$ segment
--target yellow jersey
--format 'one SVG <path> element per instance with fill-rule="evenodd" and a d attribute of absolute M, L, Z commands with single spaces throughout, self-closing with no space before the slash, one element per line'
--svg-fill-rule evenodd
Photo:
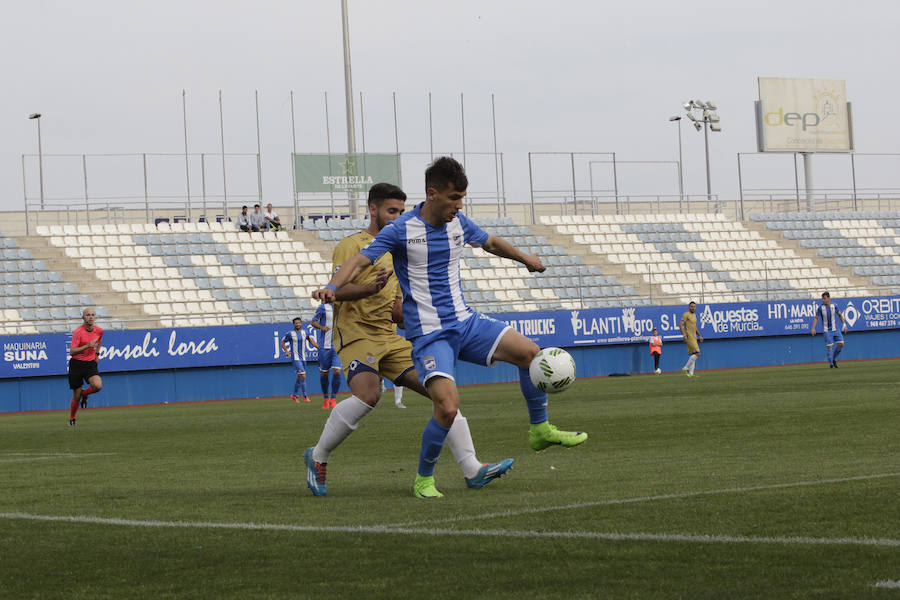
<path fill-rule="evenodd" d="M 688 311 L 682 315 L 682 320 L 685 324 L 684 328 L 685 332 L 685 339 L 691 339 L 696 340 L 697 332 L 697 325 L 696 314 Z"/>
<path fill-rule="evenodd" d="M 351 301 L 335 302 L 335 346 L 338 350 L 349 343 L 363 338 L 370 339 L 374 338 L 395 337 L 397 325 L 392 321 L 392 311 L 396 297 L 402 296 L 396 276 L 391 275 L 386 285 L 378 292 L 368 297 Z M 375 239 L 367 231 L 361 231 L 346 237 L 340 241 L 333 253 L 333 268 L 336 272 L 342 264 L 368 246 Z M 350 281 L 355 284 L 364 285 L 373 283 L 380 268 L 392 272 L 393 266 L 391 253 L 386 253 L 373 264 L 364 268 Z"/>

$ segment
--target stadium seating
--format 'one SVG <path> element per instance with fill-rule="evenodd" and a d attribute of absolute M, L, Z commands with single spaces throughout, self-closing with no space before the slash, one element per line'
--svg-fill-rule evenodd
<path fill-rule="evenodd" d="M 4 319 L 0 327 L 0 334 L 51 332 L 70 332 L 81 320 L 81 307 L 94 304 L 91 296 L 80 294 L 74 285 L 63 281 L 60 273 L 49 270 L 44 261 L 34 259 L 30 250 L 21 248 L 15 239 L 0 235 L 0 311 Z"/>
<path fill-rule="evenodd" d="M 809 258 L 799 257 L 793 249 L 783 247 L 721 214 L 693 214 L 688 217 L 678 214 L 651 215 L 550 216 L 542 218 L 542 223 L 554 227 L 557 232 L 571 237 L 573 243 L 589 246 L 591 253 L 603 256 L 615 265 L 622 265 L 627 273 L 639 275 L 657 298 L 684 303 L 696 298 L 706 301 L 730 302 L 762 300 L 776 296 L 780 298 L 806 298 L 814 290 L 828 288 L 865 293 L 853 287 L 847 278 L 835 277 L 828 268 L 817 265 Z"/>
<path fill-rule="evenodd" d="M 640 305 L 649 303 L 649 299 L 639 296 L 632 287 L 621 285 L 615 277 L 602 275 L 595 265 L 585 265 L 578 257 L 568 255 L 562 247 L 551 245 L 546 238 L 534 235 L 528 227 L 518 225 L 510 218 L 478 218 L 478 225 L 489 232 L 503 237 L 525 252 L 538 254 L 548 268 L 546 274 L 533 274 L 517 263 L 495 257 L 477 248 L 465 248 L 460 273 L 467 302 L 477 310 L 488 313 Z M 368 226 L 368 221 L 345 218 L 304 220 L 304 229 L 316 232 L 322 241 L 337 242 L 345 236 Z"/>
<path fill-rule="evenodd" d="M 468 304 L 486 313 L 630 306 L 697 300 L 708 302 L 748 301 L 775 298 L 806 298 L 825 288 L 844 295 L 866 295 L 870 291 L 834 274 L 826 262 L 797 254 L 795 242 L 876 285 L 900 291 L 900 213 L 752 214 L 751 221 L 763 223 L 772 234 L 767 238 L 751 228 L 720 215 L 641 215 L 543 216 L 541 221 L 557 244 L 508 218 L 478 218 L 481 228 L 505 238 L 517 247 L 540 256 L 549 269 L 544 273 L 529 273 L 521 265 L 489 254 L 479 248 L 464 248 L 460 277 Z M 37 233 L 81 267 L 92 272 L 160 327 L 279 322 L 300 314 L 308 318 L 315 306 L 309 295 L 331 275 L 330 250 L 313 251 L 308 244 L 332 247 L 344 237 L 367 226 L 365 220 L 323 217 L 303 220 L 303 232 L 242 233 L 226 223 L 150 223 L 107 225 L 62 225 L 37 227 Z M 0 332 L 70 331 L 80 319 L 80 307 L 94 302 L 12 239 L 0 236 L 0 310 L 6 318 Z M 121 326 L 105 307 L 97 307 L 115 325 Z M 313 235 L 319 242 L 298 241 Z M 771 239 L 779 234 L 789 243 Z"/>
<path fill-rule="evenodd" d="M 796 240 L 805 248 L 815 249 L 820 256 L 834 260 L 837 265 L 851 268 L 855 276 L 867 278 L 875 286 L 886 288 L 887 293 L 900 293 L 900 212 L 817 212 L 813 213 L 775 213 L 751 214 L 751 220 L 764 223 L 768 229 L 779 232 L 787 239 Z"/>
<path fill-rule="evenodd" d="M 125 294 L 130 303 L 140 306 L 147 315 L 158 319 L 162 326 L 191 326 L 269 322 L 312 310 L 311 293 L 331 271 L 318 252 L 309 252 L 302 242 L 291 241 L 288 232 L 244 233 L 220 223 L 164 223 L 153 224 L 88 226 L 62 226 L 39 228 L 38 233 L 49 237 L 50 244 L 63 249 L 66 255 L 79 261 L 80 267 L 93 271 L 98 278 L 109 282 L 112 290 Z"/>

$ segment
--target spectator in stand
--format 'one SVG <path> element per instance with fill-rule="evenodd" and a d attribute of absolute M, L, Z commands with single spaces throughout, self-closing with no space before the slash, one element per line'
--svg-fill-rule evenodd
<path fill-rule="evenodd" d="M 261 231 L 266 227 L 265 222 L 261 208 L 259 204 L 254 204 L 254 210 L 249 216 L 251 231 Z"/>
<path fill-rule="evenodd" d="M 266 207 L 266 211 L 263 216 L 264 217 L 264 221 L 269 230 L 276 231 L 281 231 L 283 228 L 278 215 L 274 210 L 273 206 L 270 202 Z"/>
<path fill-rule="evenodd" d="M 260 229 L 256 228 L 254 229 L 251 222 L 250 214 L 248 214 L 248 207 L 244 205 L 240 214 L 238 218 L 238 226 L 240 230 L 248 232 L 251 231 L 257 231 Z"/>

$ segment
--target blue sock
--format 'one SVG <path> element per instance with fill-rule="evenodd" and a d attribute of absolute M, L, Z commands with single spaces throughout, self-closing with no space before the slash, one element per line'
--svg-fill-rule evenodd
<path fill-rule="evenodd" d="M 325 371 L 324 373 L 320 371 L 320 379 L 322 391 L 325 398 L 330 398 L 329 389 L 329 372 Z"/>
<path fill-rule="evenodd" d="M 449 429 L 442 426 L 431 418 L 423 431 L 418 470 L 418 475 L 425 477 L 433 476 L 436 463 L 440 454 Z"/>
<path fill-rule="evenodd" d="M 331 383 L 332 397 L 336 397 L 336 396 L 340 389 L 341 385 L 341 374 L 339 370 L 337 373 L 332 372 Z"/>
<path fill-rule="evenodd" d="M 528 368 L 519 368 L 519 373 L 520 387 L 527 404 L 531 424 L 539 424 L 548 421 L 548 414 L 547 410 L 548 400 L 547 394 L 538 390 L 534 385 L 531 380 Z"/>
<path fill-rule="evenodd" d="M 832 361 L 836 360 L 838 356 L 841 352 L 842 350 L 842 346 L 838 344 L 837 343 L 834 347 L 834 351 L 832 359 Z"/>
<path fill-rule="evenodd" d="M 306 382 L 306 378 L 302 378 L 304 379 L 298 380 L 299 384 L 300 396 L 305 397 L 309 394 L 307 394 Z"/>
<path fill-rule="evenodd" d="M 833 363 L 835 352 L 835 348 L 833 344 L 832 346 L 827 348 L 827 359 L 830 365 Z"/>
<path fill-rule="evenodd" d="M 301 380 L 300 378 L 295 379 L 293 394 L 294 395 L 296 396 L 302 385 L 305 380 Z M 304 395 L 306 394 L 301 394 Z"/>

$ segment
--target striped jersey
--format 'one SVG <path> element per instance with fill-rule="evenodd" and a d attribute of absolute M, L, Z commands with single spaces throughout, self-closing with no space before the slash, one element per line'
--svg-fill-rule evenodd
<path fill-rule="evenodd" d="M 837 308 L 834 303 L 828 305 L 820 304 L 818 310 L 818 314 L 821 318 L 823 323 L 823 331 L 831 332 L 832 331 L 838 331 L 839 329 L 838 325 Z"/>
<path fill-rule="evenodd" d="M 368 247 L 360 252 L 373 262 L 388 251 L 392 254 L 395 275 L 403 292 L 403 312 L 406 337 L 410 339 L 425 335 L 470 318 L 474 313 L 464 300 L 460 275 L 460 261 L 465 244 L 479 247 L 487 241 L 489 234 L 459 212 L 450 223 L 435 227 L 421 218 L 421 203 L 416 208 L 387 224 Z"/>
<path fill-rule="evenodd" d="M 294 362 L 300 360 L 307 363 L 308 355 L 306 344 L 307 337 L 314 337 L 308 325 L 304 325 L 299 332 L 293 329 L 286 334 L 282 339 L 282 343 L 288 346 L 288 354 Z"/>
<path fill-rule="evenodd" d="M 319 305 L 313 317 L 313 321 L 324 327 L 329 327 L 328 331 L 321 332 L 322 338 L 321 349 L 329 350 L 333 348 L 334 314 L 334 308 L 332 304 L 328 303 L 324 303 Z"/>

